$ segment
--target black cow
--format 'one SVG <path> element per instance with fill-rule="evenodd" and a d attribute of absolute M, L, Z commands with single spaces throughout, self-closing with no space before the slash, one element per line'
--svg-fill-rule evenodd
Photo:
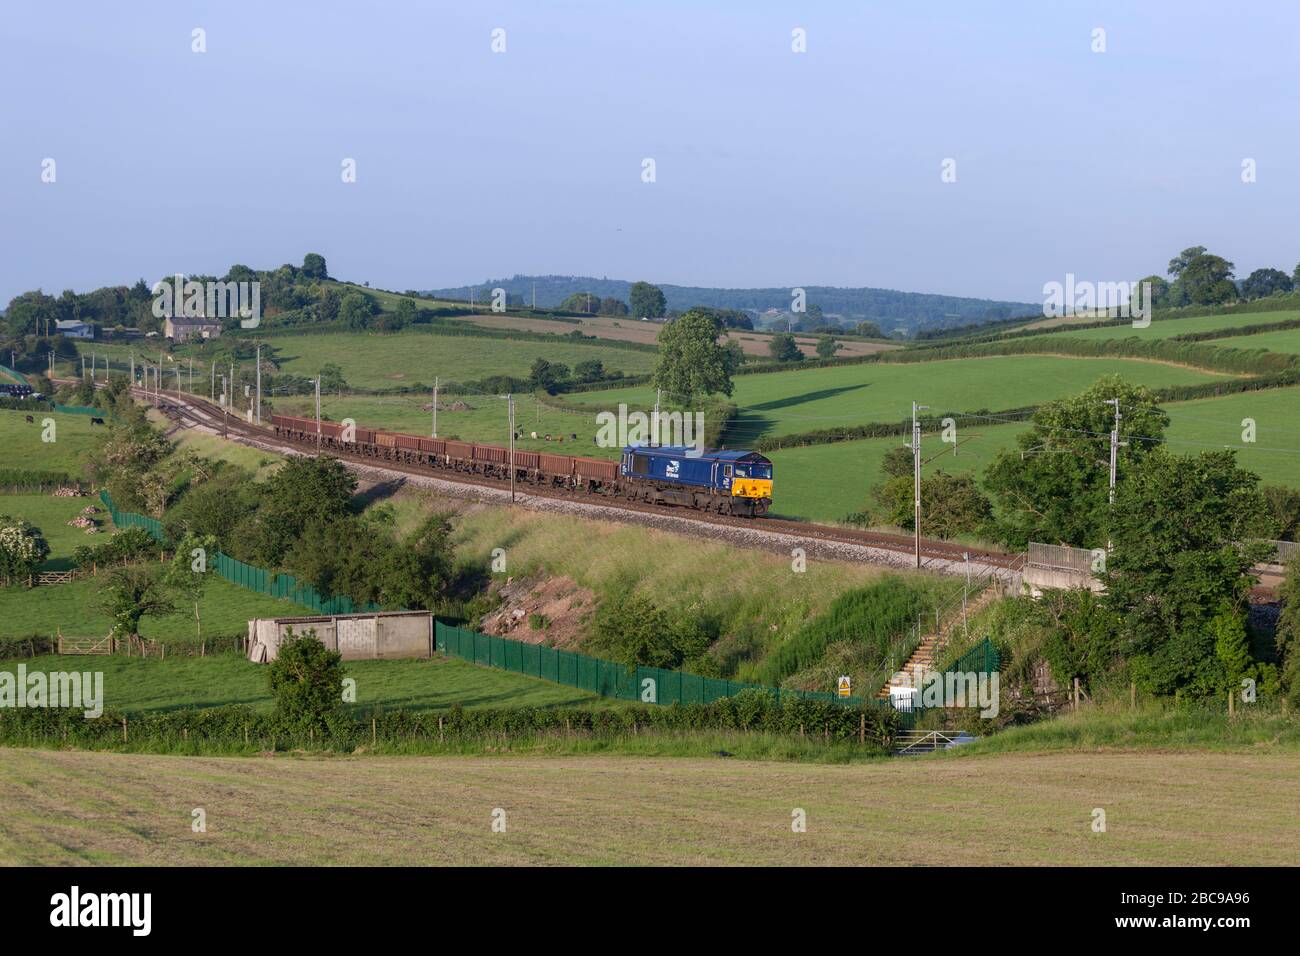
<path fill-rule="evenodd" d="M 92 417 L 90 421 L 92 425 L 104 425 L 105 423 L 104 419 L 99 417 Z"/>
<path fill-rule="evenodd" d="M 26 418 L 26 423 L 34 423 L 34 417 L 31 415 L 26 415 L 25 420 Z"/>

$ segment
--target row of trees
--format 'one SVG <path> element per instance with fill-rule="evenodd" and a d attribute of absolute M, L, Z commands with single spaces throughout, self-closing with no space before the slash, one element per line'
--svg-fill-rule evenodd
<path fill-rule="evenodd" d="M 1167 269 L 1168 280 L 1158 275 L 1148 276 L 1138 282 L 1151 284 L 1152 305 L 1158 308 L 1219 305 L 1239 299 L 1253 300 L 1292 292 L 1300 283 L 1300 263 L 1290 275 L 1276 268 L 1258 268 L 1240 282 L 1234 280 L 1235 265 L 1222 257 L 1211 253 L 1203 246 L 1194 246 L 1183 250 L 1169 262 Z"/>

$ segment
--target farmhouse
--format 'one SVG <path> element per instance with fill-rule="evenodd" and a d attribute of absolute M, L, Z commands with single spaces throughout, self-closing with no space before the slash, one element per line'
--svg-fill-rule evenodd
<path fill-rule="evenodd" d="M 200 317 L 166 317 L 164 324 L 164 336 L 168 339 L 179 343 L 199 338 L 206 339 L 220 338 L 221 326 L 218 320 Z"/>
<path fill-rule="evenodd" d="M 57 333 L 69 338 L 84 339 L 94 339 L 94 328 L 91 324 L 78 320 L 56 320 Z"/>

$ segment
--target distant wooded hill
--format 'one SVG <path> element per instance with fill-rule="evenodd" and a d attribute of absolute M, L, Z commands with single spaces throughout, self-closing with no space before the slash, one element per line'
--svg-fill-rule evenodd
<path fill-rule="evenodd" d="M 904 292 L 883 289 L 806 286 L 807 306 L 819 306 L 825 315 L 839 315 L 851 323 L 865 320 L 874 321 L 887 333 L 913 334 L 919 330 L 946 328 L 1021 316 L 1041 315 L 1041 304 Z M 505 288 L 511 304 L 531 305 L 535 283 L 537 306 L 553 308 L 574 293 L 589 292 L 596 296 L 618 298 L 626 302 L 631 281 L 593 277 L 548 275 L 544 276 L 517 275 L 508 279 L 493 279 L 471 286 L 430 290 L 427 295 L 464 300 L 473 292 L 476 301 L 486 301 L 492 288 Z M 670 310 L 680 311 L 697 305 L 755 311 L 760 314 L 770 309 L 788 311 L 791 305 L 791 288 L 722 289 L 656 283 L 663 292 Z"/>

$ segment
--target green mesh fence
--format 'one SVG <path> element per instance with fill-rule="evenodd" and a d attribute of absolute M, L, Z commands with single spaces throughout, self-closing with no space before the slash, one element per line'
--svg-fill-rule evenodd
<path fill-rule="evenodd" d="M 996 647 L 987 636 L 983 641 L 964 653 L 950 666 L 944 670 L 962 673 L 982 673 L 991 674 L 1000 670 L 1000 655 Z"/>
<path fill-rule="evenodd" d="M 369 604 L 359 607 L 346 595 L 325 596 L 313 587 L 299 582 L 294 576 L 287 574 L 276 574 L 230 557 L 218 551 L 215 557 L 214 569 L 223 579 L 246 589 L 278 598 L 288 599 L 318 613 L 334 615 L 380 610 L 379 605 Z M 165 537 L 161 522 L 157 519 L 116 509 L 108 490 L 100 490 L 101 500 L 112 516 L 115 526 L 119 528 L 142 527 L 157 541 L 163 542 Z"/>
<path fill-rule="evenodd" d="M 616 699 L 662 704 L 705 704 L 736 695 L 745 689 L 760 689 L 774 694 L 778 700 L 793 698 L 841 703 L 850 706 L 860 706 L 867 702 L 857 697 L 840 698 L 835 693 L 780 689 L 762 685 L 710 678 L 653 667 L 628 667 L 618 663 L 581 654 L 484 634 L 436 621 L 435 644 L 440 653 L 477 663 L 547 680 Z"/>

